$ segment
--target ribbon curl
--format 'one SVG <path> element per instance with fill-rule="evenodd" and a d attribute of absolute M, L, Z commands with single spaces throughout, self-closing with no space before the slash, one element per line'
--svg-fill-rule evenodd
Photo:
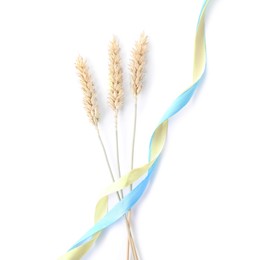
<path fill-rule="evenodd" d="M 142 196 L 146 189 L 150 181 L 158 163 L 161 154 L 165 145 L 168 127 L 168 120 L 183 108 L 189 101 L 198 87 L 205 72 L 206 64 L 205 28 L 205 16 L 206 10 L 209 0 L 205 0 L 200 13 L 196 31 L 193 73 L 193 84 L 174 101 L 162 118 L 159 124 L 153 133 L 150 141 L 149 150 L 149 160 L 147 164 L 133 170 L 116 181 L 105 190 L 102 195 L 96 206 L 95 215 L 95 225 L 69 249 L 66 254 L 59 258 L 59 260 L 77 260 L 82 258 L 91 248 L 94 243 L 99 237 L 104 229 L 113 224 L 128 212 L 138 201 Z M 142 181 L 118 203 L 108 212 L 108 196 L 129 186 L 144 176 L 146 175 Z"/>

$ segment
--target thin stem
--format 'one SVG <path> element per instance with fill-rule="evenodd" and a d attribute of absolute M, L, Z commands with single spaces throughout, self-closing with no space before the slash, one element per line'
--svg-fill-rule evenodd
<path fill-rule="evenodd" d="M 96 128 L 98 137 L 103 150 L 104 154 L 107 164 L 111 177 L 112 181 L 115 182 L 115 179 L 113 174 L 112 169 L 110 165 L 108 157 L 104 144 L 102 140 L 98 126 Z M 117 192 L 119 200 L 120 200 L 120 197 L 118 192 Z"/>
<path fill-rule="evenodd" d="M 128 240 L 131 246 L 133 255 L 134 255 L 134 258 L 138 260 L 137 251 L 133 236 L 131 231 L 131 227 L 127 217 L 125 214 L 125 222 L 127 227 L 128 233 Z M 115 179 L 113 174 L 112 169 L 110 165 L 107 153 L 102 139 L 100 133 L 98 126 L 96 126 L 97 134 L 103 151 L 107 164 L 111 177 L 113 182 L 115 182 Z M 121 201 L 121 197 L 119 192 L 116 192 L 117 196 L 119 201 Z"/>
<path fill-rule="evenodd" d="M 119 146 L 118 129 L 118 110 L 116 110 L 115 113 L 115 132 L 116 148 L 117 162 L 118 174 L 118 178 L 121 178 L 121 174 L 120 161 L 119 150 Z M 120 191 L 121 196 L 122 200 L 124 197 L 123 190 Z"/>
<path fill-rule="evenodd" d="M 134 161 L 135 145 L 136 134 L 137 120 L 137 96 L 135 96 L 134 113 L 134 117 L 133 130 L 132 145 L 131 162 L 131 170 L 133 170 L 134 165 Z M 132 189 L 132 184 L 131 186 L 131 191 Z"/>
<path fill-rule="evenodd" d="M 131 161 L 131 169 L 132 171 L 134 167 L 134 163 L 135 145 L 136 136 L 137 120 L 137 97 L 135 94 L 134 110 L 134 114 L 133 131 L 132 144 Z M 130 245 L 129 247 L 130 243 L 128 239 L 127 252 L 127 260 L 129 260 L 130 250 L 129 251 Z M 128 214 L 128 220 L 130 224 L 131 222 L 131 209 Z M 132 183 L 130 186 L 130 191 L 132 191 L 133 187 Z"/>

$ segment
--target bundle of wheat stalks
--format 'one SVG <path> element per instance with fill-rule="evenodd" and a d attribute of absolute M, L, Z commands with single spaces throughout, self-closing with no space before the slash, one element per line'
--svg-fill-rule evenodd
<path fill-rule="evenodd" d="M 100 134 L 99 122 L 100 116 L 95 89 L 87 63 L 81 56 L 77 57 L 76 66 L 84 95 L 84 99 L 83 99 L 86 111 L 91 123 L 94 125 L 104 154 L 108 168 L 110 174 L 113 182 L 117 179 L 121 177 L 120 157 L 119 153 L 118 130 L 118 118 L 119 112 L 123 104 L 124 93 L 123 88 L 123 72 L 121 64 L 120 47 L 116 38 L 113 38 L 109 46 L 109 82 L 108 103 L 114 114 L 115 132 L 116 159 L 117 163 L 117 174 L 114 174 L 109 160 L 105 146 Z M 130 73 L 131 83 L 130 83 L 134 98 L 134 116 L 132 141 L 131 162 L 130 170 L 133 170 L 134 160 L 135 141 L 136 131 L 137 109 L 138 97 L 143 87 L 143 80 L 148 42 L 147 36 L 143 33 L 140 38 L 136 43 L 133 49 L 130 62 Z M 136 244 L 134 238 L 131 220 L 131 211 L 129 214 L 125 216 L 125 221 L 128 234 L 127 259 L 133 259 L 138 260 L 139 258 Z M 118 200 L 121 201 L 124 197 L 123 191 L 121 191 L 116 193 Z M 132 190 L 132 185 L 129 189 Z M 130 255 L 130 248 L 132 253 Z"/>

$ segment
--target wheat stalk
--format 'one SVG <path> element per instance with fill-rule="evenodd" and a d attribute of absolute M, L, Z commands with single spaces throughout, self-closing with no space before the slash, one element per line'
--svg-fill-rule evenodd
<path fill-rule="evenodd" d="M 142 84 L 146 60 L 145 60 L 148 47 L 148 37 L 143 33 L 142 33 L 139 40 L 136 43 L 134 48 L 133 48 L 131 60 L 130 65 L 131 83 L 131 87 L 134 95 L 136 96 L 141 92 L 143 84 Z"/>
<path fill-rule="evenodd" d="M 117 112 L 120 108 L 123 103 L 123 99 L 124 95 L 123 90 L 123 73 L 121 65 L 120 50 L 119 44 L 115 37 L 114 37 L 109 46 L 109 86 L 108 102 L 113 111 Z"/>
<path fill-rule="evenodd" d="M 118 42 L 115 37 L 114 37 L 110 43 L 109 48 L 109 86 L 108 101 L 109 105 L 115 113 L 115 133 L 116 149 L 116 153 L 118 172 L 118 177 L 121 178 L 120 159 L 119 151 L 118 124 L 118 114 L 119 110 L 123 103 L 123 99 L 124 95 L 123 90 L 123 73 L 121 65 L 120 51 L 120 47 Z M 131 243 L 134 259 L 138 260 L 138 257 L 134 240 L 133 241 L 128 238 L 128 244 L 133 242 L 133 246 Z M 120 192 L 122 200 L 124 198 L 123 189 Z M 131 233 L 131 226 L 129 221 L 129 226 Z"/>
<path fill-rule="evenodd" d="M 143 79 L 145 67 L 146 59 L 146 55 L 148 48 L 148 37 L 143 33 L 142 33 L 139 40 L 136 42 L 132 52 L 131 60 L 130 64 L 131 84 L 131 88 L 133 92 L 135 98 L 134 103 L 134 111 L 133 134 L 132 140 L 131 163 L 131 170 L 133 170 L 134 166 L 135 141 L 136 137 L 137 119 L 137 97 L 141 91 L 143 86 Z M 128 239 L 127 252 L 127 260 L 129 259 L 129 247 L 130 243 Z M 128 220 L 131 225 L 131 209 L 128 214 Z M 131 192 L 133 188 L 131 184 L 130 187 Z"/>
<path fill-rule="evenodd" d="M 87 64 L 85 60 L 80 56 L 77 59 L 76 64 L 76 68 L 78 72 L 78 77 L 79 75 L 81 86 L 82 84 L 82 89 L 84 93 L 84 97 L 83 100 L 86 111 L 91 123 L 95 126 L 97 126 L 99 121 L 99 113 L 98 106 L 96 98 L 96 94 L 92 78 Z"/>
<path fill-rule="evenodd" d="M 108 102 L 110 107 L 111 107 L 115 114 L 115 131 L 116 151 L 118 171 L 118 177 L 121 178 L 120 159 L 119 152 L 118 129 L 118 112 L 120 108 L 123 103 L 123 96 L 124 98 L 123 89 L 123 73 L 121 65 L 120 50 L 119 44 L 115 37 L 114 37 L 109 46 L 109 85 Z M 121 190 L 120 192 L 123 199 L 123 191 Z"/>

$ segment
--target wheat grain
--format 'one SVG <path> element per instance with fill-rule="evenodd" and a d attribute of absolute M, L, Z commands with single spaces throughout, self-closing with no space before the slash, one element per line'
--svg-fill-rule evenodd
<path fill-rule="evenodd" d="M 84 96 L 83 100 L 86 111 L 91 123 L 96 126 L 98 125 L 99 117 L 98 105 L 97 103 L 95 90 L 91 75 L 89 71 L 89 69 L 85 60 L 80 56 L 77 59 L 76 63 L 76 67 L 84 95 Z"/>
<path fill-rule="evenodd" d="M 140 39 L 137 41 L 133 50 L 130 64 L 131 82 L 131 87 L 133 91 L 133 94 L 136 96 L 140 93 L 143 85 L 143 79 L 145 64 L 146 60 L 145 60 L 148 47 L 148 38 L 144 33 L 140 35 Z"/>
<path fill-rule="evenodd" d="M 109 46 L 109 87 L 108 102 L 113 111 L 117 112 L 120 108 L 123 103 L 123 99 L 124 95 L 123 90 L 123 73 L 121 65 L 120 50 L 119 44 L 115 37 L 114 37 Z"/>

